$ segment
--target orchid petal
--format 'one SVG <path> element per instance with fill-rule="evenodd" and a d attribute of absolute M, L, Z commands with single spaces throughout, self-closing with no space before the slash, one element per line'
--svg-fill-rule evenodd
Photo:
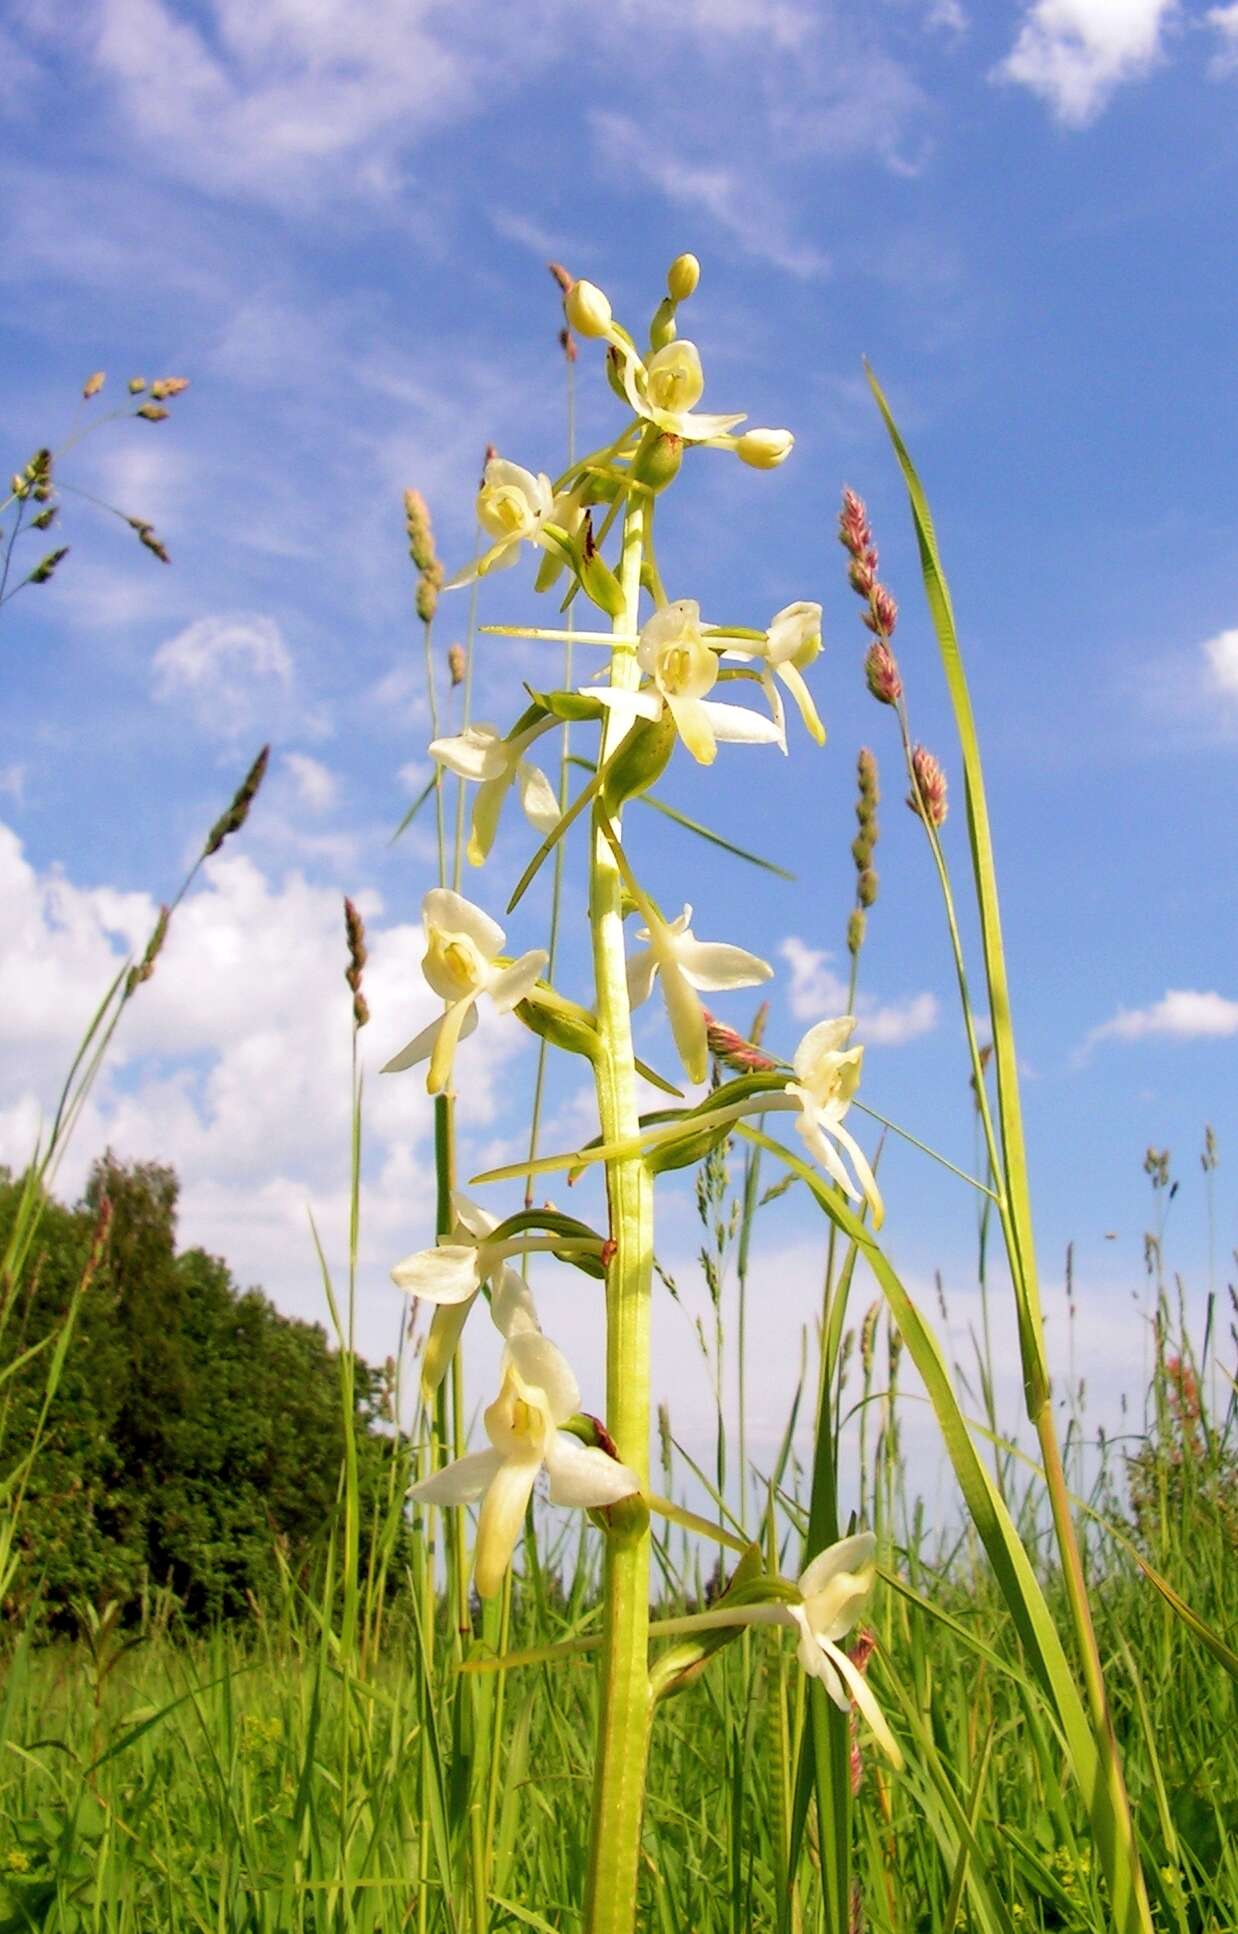
<path fill-rule="evenodd" d="M 768 963 L 743 949 L 726 943 L 701 942 L 686 934 L 675 948 L 676 963 L 691 986 L 702 991 L 723 991 L 754 986 L 773 977 L 773 969 Z"/>
<path fill-rule="evenodd" d="M 497 1459 L 498 1464 L 486 1490 L 478 1523 L 475 1550 L 475 1585 L 482 1598 L 493 1597 L 500 1588 L 520 1534 L 528 1501 L 541 1465 L 540 1457 L 503 1458 L 496 1452 L 478 1454 Z"/>
<path fill-rule="evenodd" d="M 393 1282 L 408 1295 L 437 1304 L 455 1305 L 470 1299 L 478 1292 L 481 1279 L 478 1247 L 474 1244 L 443 1243 L 433 1248 L 415 1252 L 395 1265 L 390 1272 Z"/>
<path fill-rule="evenodd" d="M 465 1030 L 464 1024 L 470 1013 L 475 1011 L 476 994 L 471 993 L 449 1006 L 444 1015 L 431 1055 L 426 1084 L 428 1094 L 438 1094 L 444 1092 L 450 1082 L 456 1047 Z"/>
<path fill-rule="evenodd" d="M 548 962 L 549 956 L 545 950 L 535 949 L 527 952 L 507 967 L 496 974 L 486 990 L 499 1013 L 507 1012 L 530 993 Z"/>
<path fill-rule="evenodd" d="M 843 1146 L 850 1156 L 863 1194 L 870 1206 L 874 1231 L 880 1230 L 884 1219 L 884 1205 L 875 1177 L 863 1151 L 848 1130 L 838 1121 L 831 1123 L 830 1131 Z"/>
<path fill-rule="evenodd" d="M 430 1056 L 443 1025 L 444 1017 L 440 1015 L 383 1066 L 380 1072 L 384 1073 L 404 1071 Z M 477 1025 L 477 1015 L 475 1009 L 464 1019 L 457 1038 L 464 1039 L 474 1031 Z"/>
<path fill-rule="evenodd" d="M 775 721 L 749 708 L 706 700 L 698 701 L 709 718 L 714 736 L 722 743 L 781 744 L 784 735 Z"/>
<path fill-rule="evenodd" d="M 826 740 L 826 732 L 817 712 L 811 695 L 802 674 L 794 664 L 788 662 L 777 666 L 777 675 L 787 687 L 795 700 L 806 728 L 817 743 L 822 746 Z"/>
<path fill-rule="evenodd" d="M 465 1230 L 479 1242 L 483 1242 L 498 1226 L 498 1219 L 461 1191 L 453 1191 L 451 1197 L 452 1209 L 456 1223 Z"/>
<path fill-rule="evenodd" d="M 461 1302 L 442 1305 L 435 1310 L 422 1356 L 421 1381 L 424 1395 L 429 1398 L 437 1391 L 449 1367 L 475 1298 L 469 1297 Z"/>
<path fill-rule="evenodd" d="M 831 1581 L 841 1573 L 854 1573 L 872 1565 L 876 1553 L 877 1541 L 873 1532 L 861 1532 L 833 1544 L 817 1555 L 801 1575 L 798 1581 L 799 1589 L 806 1600 L 819 1596 Z"/>
<path fill-rule="evenodd" d="M 505 773 L 508 763 L 505 744 L 495 726 L 479 723 L 466 727 L 459 736 L 439 738 L 431 741 L 428 749 L 430 757 L 458 777 L 472 781 L 491 780 Z"/>
<path fill-rule="evenodd" d="M 506 766 L 497 776 L 488 779 L 479 787 L 474 803 L 467 854 L 471 866 L 482 866 L 491 851 L 497 832 L 503 804 L 515 774 Z"/>
<path fill-rule="evenodd" d="M 580 1405 L 580 1388 L 570 1365 L 555 1344 L 539 1332 L 522 1332 L 511 1337 L 508 1343 L 507 1360 L 522 1382 L 543 1392 L 549 1414 L 558 1426 L 576 1413 Z"/>
<path fill-rule="evenodd" d="M 796 1128 L 815 1156 L 831 1177 L 851 1200 L 860 1200 L 859 1193 L 834 1147 L 823 1133 L 815 1117 L 806 1111 L 801 1111 L 796 1123 Z"/>
<path fill-rule="evenodd" d="M 544 835 L 554 830 L 560 818 L 559 803 L 547 777 L 541 769 L 522 759 L 517 766 L 517 780 L 521 804 L 526 815 L 535 828 Z"/>
<path fill-rule="evenodd" d="M 851 1015 L 821 1021 L 806 1033 L 797 1047 L 793 1064 L 796 1075 L 802 1080 L 807 1079 L 818 1061 L 826 1054 L 840 1051 L 845 1048 L 855 1028 L 855 1019 Z"/>
<path fill-rule="evenodd" d="M 491 960 L 503 949 L 504 930 L 480 908 L 450 889 L 440 887 L 430 889 L 423 899 L 423 920 L 428 933 L 432 929 L 448 933 L 466 935 L 486 959 Z"/>
<path fill-rule="evenodd" d="M 827 1640 L 820 1640 L 821 1644 L 839 1673 L 880 1746 L 896 1769 L 900 1769 L 904 1763 L 901 1751 L 891 1733 L 875 1697 L 865 1679 L 842 1650 Z"/>
<path fill-rule="evenodd" d="M 659 964 L 652 946 L 629 956 L 626 967 L 629 1005 L 633 1009 L 643 1004 L 650 996 Z"/>
<path fill-rule="evenodd" d="M 586 1446 L 569 1433 L 557 1431 L 547 1447 L 545 1463 L 549 1481 L 549 1498 L 552 1503 L 577 1508 L 594 1508 L 615 1503 L 640 1491 L 639 1481 L 632 1471 L 599 1448 Z"/>
<path fill-rule="evenodd" d="M 493 1482 L 503 1462 L 501 1454 L 492 1449 L 467 1455 L 412 1486 L 407 1494 L 411 1498 L 435 1504 L 468 1504 L 474 1502 Z"/>
<path fill-rule="evenodd" d="M 716 756 L 716 735 L 711 715 L 728 708 L 712 705 L 699 698 L 679 697 L 667 694 L 666 698 L 677 730 L 686 748 L 697 762 L 706 765 L 712 764 Z"/>
<path fill-rule="evenodd" d="M 506 1339 L 522 1333 L 539 1331 L 540 1327 L 531 1293 L 523 1277 L 509 1267 L 503 1267 L 492 1287 L 490 1311 L 493 1322 Z"/>
<path fill-rule="evenodd" d="M 708 1058 L 706 1025 L 701 1005 L 674 959 L 664 958 L 660 963 L 662 986 L 675 1043 L 689 1080 L 697 1084 L 704 1082 L 708 1071 Z"/>

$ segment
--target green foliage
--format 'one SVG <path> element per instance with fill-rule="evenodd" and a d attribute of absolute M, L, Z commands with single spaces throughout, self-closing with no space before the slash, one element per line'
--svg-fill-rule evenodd
<path fill-rule="evenodd" d="M 106 1249 L 81 1305 L 40 1451 L 30 1474 L 19 1532 L 20 1558 L 3 1612 L 15 1624 L 36 1609 L 41 1625 L 68 1632 L 80 1627 L 83 1607 L 116 1601 L 132 1616 L 156 1594 L 194 1628 L 243 1615 L 292 1584 L 308 1584 L 333 1528 L 344 1447 L 340 1362 L 321 1327 L 281 1316 L 258 1290 L 240 1292 L 224 1262 L 197 1249 L 176 1253 L 177 1180 L 171 1169 L 154 1164 L 123 1165 L 109 1156 L 95 1166 L 81 1208 L 45 1201 L 37 1245 L 5 1351 L 10 1361 L 64 1322 L 88 1258 L 101 1200 L 112 1204 Z M 376 1429 L 388 1400 L 383 1376 L 356 1362 L 353 1415 L 364 1523 L 382 1509 L 395 1440 Z M 0 1434 L 0 1481 L 25 1452 L 43 1396 L 43 1362 L 38 1357 L 3 1386 L 7 1405 Z M 22 1184 L 0 1181 L 0 1243 L 16 1214 Z"/>

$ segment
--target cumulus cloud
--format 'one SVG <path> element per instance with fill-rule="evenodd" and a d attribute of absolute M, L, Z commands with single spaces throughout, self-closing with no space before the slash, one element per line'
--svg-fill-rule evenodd
<path fill-rule="evenodd" d="M 1238 627 L 1221 631 L 1203 644 L 1202 649 L 1206 664 L 1206 679 L 1211 692 L 1227 697 L 1238 698 Z"/>
<path fill-rule="evenodd" d="M 782 941 L 778 950 L 791 969 L 789 1004 L 796 1019 L 814 1021 L 847 1011 L 847 982 L 830 967 L 831 956 L 828 952 L 811 948 L 798 937 L 790 936 Z M 932 1030 L 938 1022 L 939 1008 L 936 996 L 926 991 L 895 1002 L 883 1003 L 861 994 L 856 1003 L 857 1031 L 867 1045 L 898 1046 Z"/>
<path fill-rule="evenodd" d="M 1010 55 L 994 70 L 996 78 L 1021 84 L 1047 102 L 1062 125 L 1080 128 L 1097 119 L 1118 87 L 1141 78 L 1154 67 L 1163 55 L 1163 33 L 1178 11 L 1177 0 L 1033 0 Z"/>
<path fill-rule="evenodd" d="M 224 1254 L 242 1282 L 261 1282 L 286 1307 L 317 1317 L 323 1307 L 306 1217 L 312 1206 L 333 1260 L 345 1254 L 349 1165 L 351 1034 L 340 895 L 291 871 L 278 876 L 226 851 L 207 864 L 202 885 L 177 911 L 155 973 L 129 1006 L 58 1180 L 62 1194 L 77 1194 L 91 1160 L 110 1145 L 121 1157 L 170 1161 L 182 1180 L 181 1239 Z M 53 1109 L 64 1073 L 102 993 L 125 961 L 144 945 L 159 910 L 148 895 L 77 885 L 61 868 L 36 869 L 12 830 L 0 824 L 0 893 L 7 915 L 0 937 L 0 1161 L 22 1168 Z M 358 1042 L 365 1079 L 362 1270 L 377 1326 L 368 1346 L 386 1352 L 395 1321 L 385 1270 L 397 1254 L 430 1238 L 432 1223 L 432 1107 L 417 1072 L 381 1079 L 380 1066 L 440 1008 L 419 972 L 424 943 L 419 924 L 384 922 L 378 897 L 358 895 L 367 923 L 366 993 L 374 1017 Z M 485 1011 L 477 1032 L 460 1050 L 460 1128 L 466 1145 L 490 1128 L 521 1064 L 532 1070 L 532 1042 L 518 1024 Z"/>
<path fill-rule="evenodd" d="M 284 699 L 293 684 L 293 661 L 278 625 L 272 618 L 256 614 L 212 615 L 189 624 L 155 651 L 153 662 L 155 699 L 186 706 L 204 734 L 230 741 L 250 732 L 267 717 L 272 699 Z"/>
<path fill-rule="evenodd" d="M 1215 991 L 1171 990 L 1158 1001 L 1143 1009 L 1121 1009 L 1108 1021 L 1091 1031 L 1085 1044 L 1085 1051 L 1103 1039 L 1139 1040 L 1150 1036 L 1180 1040 L 1215 1039 L 1238 1036 L 1238 1002 Z"/>

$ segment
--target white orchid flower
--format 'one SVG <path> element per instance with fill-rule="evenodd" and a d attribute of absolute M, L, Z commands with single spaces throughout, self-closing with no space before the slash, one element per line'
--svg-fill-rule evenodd
<path fill-rule="evenodd" d="M 863 1047 L 846 1048 L 855 1026 L 854 1017 L 846 1016 L 818 1023 L 801 1039 L 793 1060 L 795 1080 L 787 1084 L 784 1092 L 800 1109 L 797 1130 L 826 1171 L 852 1200 L 859 1200 L 861 1191 L 872 1211 L 874 1229 L 880 1229 L 884 1215 L 882 1199 L 866 1156 L 841 1122 L 860 1084 Z M 834 1144 L 838 1143 L 849 1155 L 860 1185 L 857 1190 Z"/>
<path fill-rule="evenodd" d="M 542 720 L 513 738 L 504 738 L 492 724 L 470 724 L 459 736 L 435 739 L 428 748 L 431 758 L 462 779 L 479 782 L 467 852 L 471 865 L 482 865 L 493 844 L 504 800 L 514 781 L 524 810 L 534 827 L 544 835 L 552 831 L 560 816 L 558 802 L 545 773 L 523 756 L 532 741 L 557 723 L 556 719 Z"/>
<path fill-rule="evenodd" d="M 683 338 L 668 343 L 643 362 L 631 346 L 617 332 L 609 337 L 620 359 L 622 382 L 628 401 L 638 417 L 688 442 L 701 442 L 724 435 L 744 420 L 744 413 L 720 414 L 695 411 L 694 407 L 704 390 L 704 377 L 697 345 Z"/>
<path fill-rule="evenodd" d="M 827 736 L 802 673 L 822 650 L 822 607 L 818 602 L 802 601 L 787 605 L 772 618 L 762 643 L 727 646 L 726 656 L 760 663 L 763 684 L 785 750 L 785 726 L 783 701 L 775 683 L 775 674 L 793 696 L 807 730 L 819 745 L 824 743 Z"/>
<path fill-rule="evenodd" d="M 837 1643 L 852 1630 L 862 1615 L 876 1578 L 876 1539 L 871 1532 L 862 1532 L 834 1544 L 813 1559 L 798 1580 L 803 1603 L 781 1608 L 800 1633 L 796 1656 L 806 1672 L 820 1680 L 832 1701 L 846 1713 L 853 1698 L 883 1749 L 895 1766 L 902 1764 L 902 1756 L 868 1683 Z"/>
<path fill-rule="evenodd" d="M 498 1012 L 507 1013 L 529 994 L 549 959 L 546 950 L 531 950 L 510 963 L 500 958 L 505 936 L 502 928 L 477 906 L 447 888 L 433 888 L 424 896 L 422 913 L 427 946 L 421 969 L 429 985 L 448 1005 L 444 1014 L 424 1029 L 384 1066 L 382 1073 L 399 1072 L 429 1057 L 427 1089 L 432 1095 L 443 1092 L 449 1084 L 456 1045 L 476 1028 L 476 1003 L 482 994 L 488 995 Z"/>
<path fill-rule="evenodd" d="M 457 588 L 497 569 L 516 565 L 523 542 L 531 542 L 559 555 L 563 553 L 563 532 L 572 530 L 581 518 L 580 506 L 569 493 L 556 497 L 546 473 L 534 473 L 508 460 L 494 457 L 487 462 L 476 504 L 477 521 L 495 541 L 477 560 L 449 580 L 446 588 Z"/>
<path fill-rule="evenodd" d="M 606 687 L 586 687 L 584 693 L 622 715 L 658 720 L 668 706 L 678 733 L 690 753 L 701 764 L 713 763 L 718 742 L 781 743 L 778 723 L 742 706 L 717 704 L 705 698 L 718 678 L 718 655 L 703 639 L 699 605 L 695 600 L 679 600 L 652 614 L 640 631 L 637 650 L 639 666 L 652 680 L 652 685 L 634 693 Z"/>
<path fill-rule="evenodd" d="M 449 1365 L 473 1303 L 486 1282 L 491 1287 L 491 1316 L 503 1335 L 540 1328 L 530 1291 L 523 1278 L 507 1265 L 507 1257 L 533 1250 L 570 1247 L 570 1241 L 523 1234 L 500 1242 L 488 1240 L 499 1225 L 496 1218 L 459 1191 L 452 1194 L 455 1222 L 450 1234 L 439 1238 L 436 1247 L 409 1255 L 390 1270 L 392 1279 L 405 1293 L 436 1305 L 422 1360 L 422 1386 L 428 1395 L 437 1390 Z"/>
<path fill-rule="evenodd" d="M 516 1331 L 507 1336 L 499 1395 L 483 1414 L 491 1448 L 465 1456 L 412 1487 L 409 1496 L 435 1504 L 467 1504 L 482 1499 L 474 1556 L 474 1581 L 481 1597 L 493 1597 L 500 1587 L 522 1529 L 525 1511 L 535 1482 L 544 1466 L 548 1474 L 550 1502 L 578 1508 L 606 1507 L 640 1491 L 637 1475 L 600 1449 L 589 1447 L 559 1428 L 579 1410 L 580 1390 L 570 1366 L 555 1345 L 538 1331 Z"/>
<path fill-rule="evenodd" d="M 689 1079 L 696 1084 L 705 1081 L 708 1069 L 707 1027 L 704 1012 L 694 990 L 714 992 L 754 986 L 772 978 L 772 966 L 735 945 L 697 941 L 691 930 L 692 907 L 686 904 L 680 916 L 667 925 L 646 909 L 651 924 L 637 936 L 650 944 L 627 961 L 629 1001 L 634 1009 L 650 997 L 655 977 L 659 976 L 676 1046 Z"/>

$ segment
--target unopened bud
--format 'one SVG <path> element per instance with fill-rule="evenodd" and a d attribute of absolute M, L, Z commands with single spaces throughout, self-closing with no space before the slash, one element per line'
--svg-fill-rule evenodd
<path fill-rule="evenodd" d="M 82 394 L 84 400 L 89 400 L 99 393 L 105 383 L 105 371 L 99 370 L 90 375 L 83 387 Z"/>
<path fill-rule="evenodd" d="M 755 428 L 744 433 L 738 438 L 735 447 L 737 455 L 742 462 L 759 469 L 772 469 L 781 465 L 791 453 L 794 442 L 793 434 L 785 429 Z"/>
<path fill-rule="evenodd" d="M 875 903 L 878 895 L 879 878 L 876 870 L 871 867 L 866 867 L 860 873 L 857 883 L 857 896 L 860 906 L 865 909 L 871 908 Z"/>
<path fill-rule="evenodd" d="M 668 296 L 660 302 L 651 323 L 650 334 L 650 349 L 655 352 L 665 347 L 677 338 L 676 305 Z"/>
<path fill-rule="evenodd" d="M 912 752 L 912 768 L 915 784 L 907 799 L 908 806 L 919 816 L 938 827 L 944 823 L 948 810 L 946 777 L 938 760 L 923 745 L 917 745 Z"/>
<path fill-rule="evenodd" d="M 142 419 L 153 422 L 165 420 L 170 413 L 162 405 L 155 403 L 146 403 L 137 409 L 135 414 Z"/>
<path fill-rule="evenodd" d="M 158 380 L 150 386 L 150 393 L 152 398 L 159 400 L 176 396 L 184 392 L 189 387 L 189 379 L 181 377 L 172 377 Z"/>
<path fill-rule="evenodd" d="M 562 294 L 566 297 L 574 286 L 574 279 L 562 264 L 552 261 L 547 264 L 548 270 L 558 285 Z"/>
<path fill-rule="evenodd" d="M 136 376 L 129 379 L 128 384 L 129 393 L 134 395 L 142 393 L 146 387 L 146 379 L 140 376 Z"/>
<path fill-rule="evenodd" d="M 565 309 L 569 325 L 580 335 L 591 338 L 604 337 L 611 330 L 613 317 L 610 302 L 602 291 L 589 281 L 579 280 L 565 294 Z"/>
<path fill-rule="evenodd" d="M 861 909 L 854 909 L 849 917 L 847 927 L 846 942 L 849 953 L 853 956 L 858 954 L 863 944 L 866 928 L 866 915 Z"/>
<path fill-rule="evenodd" d="M 451 688 L 458 688 L 464 681 L 467 660 L 464 648 L 458 641 L 449 647 L 447 659 Z"/>
<path fill-rule="evenodd" d="M 692 296 L 698 287 L 701 273 L 699 261 L 692 253 L 683 253 L 676 257 L 668 269 L 667 278 L 668 294 L 674 302 L 681 302 Z"/>
<path fill-rule="evenodd" d="M 888 646 L 880 638 L 870 649 L 865 660 L 865 676 L 869 691 L 879 702 L 891 705 L 897 704 L 903 689 L 896 661 Z"/>

